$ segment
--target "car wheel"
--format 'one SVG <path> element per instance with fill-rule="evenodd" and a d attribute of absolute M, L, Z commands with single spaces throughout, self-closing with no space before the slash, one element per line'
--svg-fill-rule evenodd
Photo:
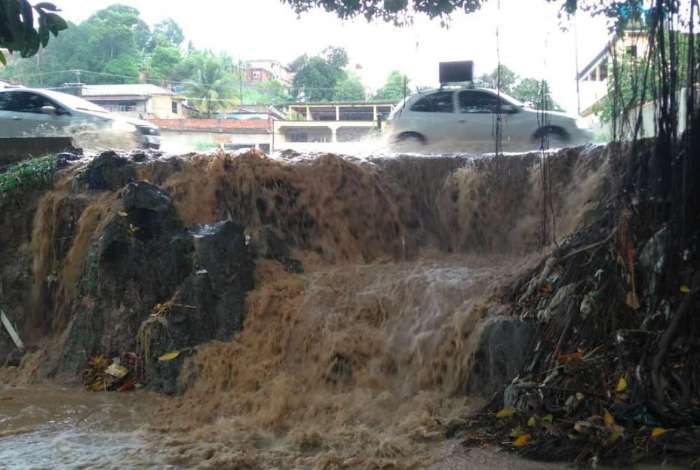
<path fill-rule="evenodd" d="M 548 144 L 548 148 L 558 148 L 565 147 L 571 140 L 567 132 L 561 128 L 553 126 L 547 126 L 549 127 L 542 128 L 537 131 L 533 137 L 534 141 L 541 144 L 544 136 Z"/>
<path fill-rule="evenodd" d="M 399 135 L 396 141 L 396 146 L 397 150 L 402 151 L 411 151 L 419 149 L 427 144 L 427 141 L 423 135 L 416 133 L 410 132 Z"/>

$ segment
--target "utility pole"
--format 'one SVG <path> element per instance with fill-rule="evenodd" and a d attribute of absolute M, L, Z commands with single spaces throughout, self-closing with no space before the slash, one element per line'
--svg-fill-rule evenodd
<path fill-rule="evenodd" d="M 576 13 L 574 13 L 573 22 L 574 43 L 575 55 L 576 81 L 577 107 L 577 115 L 580 116 L 581 114 L 580 83 L 579 72 L 579 49 L 577 29 L 577 18 Z"/>
<path fill-rule="evenodd" d="M 242 64 L 243 64 L 241 60 L 239 60 L 239 104 L 243 106 L 243 69 Z"/>

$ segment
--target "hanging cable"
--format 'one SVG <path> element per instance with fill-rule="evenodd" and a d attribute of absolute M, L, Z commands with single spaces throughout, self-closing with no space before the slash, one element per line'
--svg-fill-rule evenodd
<path fill-rule="evenodd" d="M 497 60 L 496 77 L 496 83 L 497 99 L 495 120 L 493 126 L 493 132 L 495 144 L 495 156 L 497 159 L 502 156 L 502 118 L 501 95 L 501 71 L 500 40 L 500 28 L 501 6 L 500 0 L 498 0 L 497 5 L 498 17 L 499 19 L 496 24 L 496 56 Z"/>
<path fill-rule="evenodd" d="M 542 80 L 540 82 L 538 97 L 539 103 L 537 113 L 538 130 L 540 128 L 540 163 L 542 198 L 541 229 L 541 245 L 544 247 L 553 242 L 556 243 L 555 217 L 554 208 L 552 202 L 552 183 L 550 158 L 548 158 L 548 152 L 550 148 L 550 139 L 551 125 L 550 116 L 547 111 L 551 106 L 548 85 L 546 80 L 548 40 L 549 33 L 547 32 L 545 36 Z"/>

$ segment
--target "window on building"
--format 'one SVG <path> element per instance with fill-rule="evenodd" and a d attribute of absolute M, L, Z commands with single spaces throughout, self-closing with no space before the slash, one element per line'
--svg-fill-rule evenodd
<path fill-rule="evenodd" d="M 173 114 L 177 114 L 179 113 L 179 109 L 178 104 L 175 100 L 171 104 L 171 110 Z"/>
<path fill-rule="evenodd" d="M 308 142 L 308 134 L 303 132 L 291 132 L 288 136 L 288 141 L 291 142 Z"/>
<path fill-rule="evenodd" d="M 599 66 L 599 77 L 600 81 L 603 81 L 607 79 L 608 71 L 608 60 L 606 59 L 604 60 L 603 60 Z"/>
<path fill-rule="evenodd" d="M 416 102 L 411 108 L 411 111 L 423 112 L 427 112 L 450 113 L 454 112 L 453 92 L 436 92 L 424 97 Z"/>
<path fill-rule="evenodd" d="M 626 52 L 628 56 L 632 58 L 636 58 L 638 53 L 636 44 L 628 47 L 627 48 Z"/>
<path fill-rule="evenodd" d="M 137 104 L 138 103 L 134 102 L 124 101 L 126 102 L 121 102 L 116 105 L 115 104 L 116 111 L 121 112 L 136 112 L 137 110 Z"/>

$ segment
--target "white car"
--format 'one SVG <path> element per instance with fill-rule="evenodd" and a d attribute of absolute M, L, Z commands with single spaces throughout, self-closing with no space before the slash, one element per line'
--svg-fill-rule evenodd
<path fill-rule="evenodd" d="M 146 121 L 127 118 L 110 112 L 103 108 L 76 96 L 50 90 L 18 87 L 0 89 L 0 138 L 43 137 L 71 137 L 91 135 L 98 139 L 110 138 L 117 143 L 120 137 L 127 136 L 131 146 L 156 149 L 160 148 L 160 132 L 158 127 Z"/>
<path fill-rule="evenodd" d="M 490 89 L 459 87 L 425 91 L 408 97 L 393 110 L 387 122 L 388 133 L 391 141 L 401 147 L 408 143 L 413 148 L 424 145 L 436 146 L 442 149 L 464 149 L 483 151 L 493 151 L 495 144 L 496 123 L 500 115 L 501 123 L 502 149 L 512 151 L 526 151 L 540 148 L 542 136 L 547 136 L 550 148 L 581 144 L 592 141 L 591 135 L 577 126 L 575 117 L 559 112 L 534 110 L 514 98 Z"/>

